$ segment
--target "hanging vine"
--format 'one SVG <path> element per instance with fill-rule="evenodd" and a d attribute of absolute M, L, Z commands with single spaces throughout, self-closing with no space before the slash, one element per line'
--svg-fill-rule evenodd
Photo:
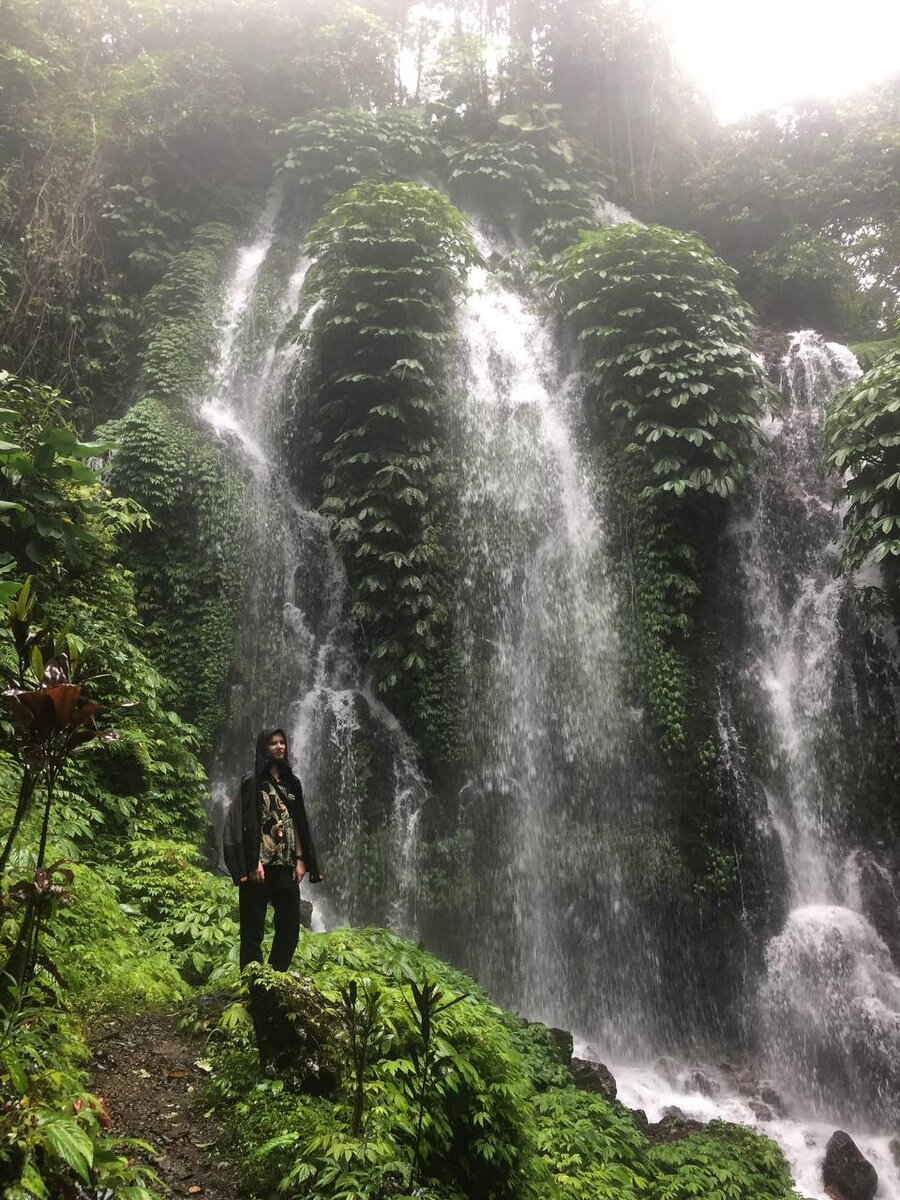
<path fill-rule="evenodd" d="M 757 440 L 758 422 L 766 387 L 762 368 L 753 353 L 751 314 L 734 289 L 735 274 L 695 236 L 655 226 L 622 225 L 590 234 L 558 256 L 546 277 L 556 304 L 583 347 L 588 414 L 597 438 L 607 446 L 634 585 L 637 642 L 635 656 L 665 751 L 684 749 L 690 673 L 684 650 L 692 605 L 699 593 L 698 555 L 720 502 L 735 493 Z"/>
<path fill-rule="evenodd" d="M 322 508 L 348 569 L 354 613 L 361 623 L 381 691 L 412 693 L 411 678 L 422 676 L 447 614 L 443 520 L 441 437 L 448 359 L 453 340 L 454 304 L 462 290 L 465 270 L 477 257 L 463 218 L 441 194 L 420 184 L 362 184 L 333 201 L 306 243 L 317 260 L 307 277 L 307 290 L 321 302 L 313 321 L 315 424 L 323 445 Z"/>

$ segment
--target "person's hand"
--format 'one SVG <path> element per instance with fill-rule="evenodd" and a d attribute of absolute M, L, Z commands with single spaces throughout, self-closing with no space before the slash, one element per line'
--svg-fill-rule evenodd
<path fill-rule="evenodd" d="M 257 883 L 263 883 L 265 880 L 265 875 L 263 867 L 261 864 L 257 864 L 257 866 L 249 872 L 249 876 L 250 882 Z"/>
<path fill-rule="evenodd" d="M 298 859 L 295 863 L 294 874 L 295 881 L 299 884 L 301 883 L 306 873 L 306 869 L 303 860 Z"/>

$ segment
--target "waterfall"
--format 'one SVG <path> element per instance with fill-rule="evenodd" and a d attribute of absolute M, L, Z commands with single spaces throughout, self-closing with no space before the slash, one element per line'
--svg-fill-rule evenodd
<path fill-rule="evenodd" d="M 744 685 L 763 735 L 757 771 L 765 800 L 764 821 L 780 843 L 787 884 L 787 916 L 780 931 L 768 943 L 756 1014 L 763 1065 L 792 1110 L 835 1120 L 883 1123 L 900 1114 L 900 980 L 887 945 L 863 910 L 844 831 L 847 815 L 857 797 L 859 744 L 865 742 L 865 698 L 852 666 L 861 649 L 855 633 L 856 581 L 837 574 L 842 515 L 835 505 L 836 481 L 823 474 L 822 424 L 826 402 L 835 391 L 858 377 L 859 368 L 849 351 L 806 332 L 794 334 L 781 366 L 784 408 L 767 427 L 768 441 L 754 478 L 745 519 L 734 531 L 741 555 L 748 638 Z"/>
<path fill-rule="evenodd" d="M 303 785 L 326 882 L 308 892 L 330 921 L 381 922 L 407 934 L 415 931 L 418 869 L 416 827 L 428 791 L 409 738 L 375 695 L 358 665 L 356 628 L 350 618 L 345 575 L 323 519 L 298 494 L 284 434 L 291 381 L 304 373 L 304 341 L 280 338 L 289 322 L 297 323 L 303 278 L 309 265 L 281 226 L 282 191 L 275 185 L 251 239 L 239 249 L 222 307 L 217 348 L 206 394 L 200 399 L 198 413 L 229 447 L 246 480 L 247 562 L 246 601 L 238 632 L 231 696 L 211 774 L 214 815 L 217 824 L 243 773 L 252 766 L 255 734 L 259 729 L 283 723 L 289 734 L 292 760 Z"/>
<path fill-rule="evenodd" d="M 548 325 L 527 310 L 521 298 L 476 268 L 461 317 L 459 366 L 451 445 L 458 483 L 458 558 L 462 568 L 454 621 L 463 648 L 464 708 L 470 752 L 462 792 L 462 822 L 474 831 L 475 888 L 467 953 L 470 968 L 502 999 L 543 1020 L 589 1031 L 608 1045 L 631 1048 L 653 1038 L 662 1006 L 658 947 L 643 905 L 667 846 L 649 771 L 641 763 L 640 718 L 623 704 L 613 582 L 610 578 L 602 509 L 578 435 L 579 380 L 563 375 Z"/>

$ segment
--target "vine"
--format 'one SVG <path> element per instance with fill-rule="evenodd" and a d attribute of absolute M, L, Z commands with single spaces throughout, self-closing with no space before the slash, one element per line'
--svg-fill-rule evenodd
<path fill-rule="evenodd" d="M 280 133 L 288 145 L 280 164 L 281 170 L 293 179 L 317 212 L 328 199 L 360 183 L 385 183 L 401 179 L 417 179 L 438 171 L 443 152 L 433 133 L 418 114 L 396 110 L 376 113 L 346 110 L 311 114 L 286 126 Z"/>
<path fill-rule="evenodd" d="M 826 418 L 827 462 L 845 477 L 843 487 L 849 503 L 844 520 L 846 537 L 842 558 L 845 569 L 854 569 L 866 562 L 896 562 L 900 554 L 900 349 L 894 349 L 881 357 L 857 382 L 834 397 Z"/>
<path fill-rule="evenodd" d="M 699 593 L 698 553 L 718 502 L 732 495 L 744 476 L 747 460 L 754 449 L 765 386 L 763 370 L 753 354 L 751 314 L 734 289 L 735 274 L 695 236 L 657 227 L 624 225 L 589 234 L 556 257 L 546 277 L 557 305 L 582 344 L 587 383 L 586 400 L 595 434 L 608 448 L 623 533 L 623 546 L 633 572 L 637 641 L 636 660 L 641 663 L 651 710 L 667 754 L 686 747 L 685 721 L 691 677 L 684 651 L 691 609 Z"/>
<path fill-rule="evenodd" d="M 354 613 L 361 623 L 382 692 L 395 691 L 405 676 L 420 677 L 447 615 L 440 441 L 447 361 L 453 337 L 454 301 L 462 290 L 464 270 L 477 256 L 462 217 L 442 195 L 422 185 L 408 184 L 362 184 L 334 200 L 307 240 L 308 250 L 318 258 L 307 278 L 307 289 L 321 301 L 313 322 L 315 422 L 323 443 L 322 508 L 348 569 Z"/>

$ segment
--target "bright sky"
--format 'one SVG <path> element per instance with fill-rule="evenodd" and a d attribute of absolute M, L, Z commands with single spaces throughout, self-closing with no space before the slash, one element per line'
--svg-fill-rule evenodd
<path fill-rule="evenodd" d="M 671 0 L 645 0 L 649 10 L 659 15 L 671 33 L 675 52 L 686 70 L 709 97 L 719 118 L 726 122 L 763 109 L 776 108 L 806 96 L 833 97 L 847 94 L 900 72 L 900 0 Z"/>

